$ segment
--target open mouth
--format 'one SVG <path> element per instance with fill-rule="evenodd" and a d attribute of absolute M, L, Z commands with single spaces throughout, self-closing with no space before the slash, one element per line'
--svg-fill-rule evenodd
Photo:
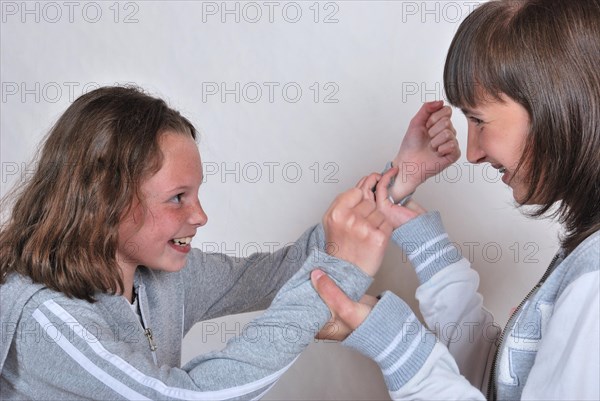
<path fill-rule="evenodd" d="M 492 164 L 492 167 L 498 170 L 498 172 L 502 174 L 506 173 L 506 169 L 503 165 L 497 164 Z"/>
<path fill-rule="evenodd" d="M 184 247 L 190 244 L 192 240 L 192 237 L 185 237 L 181 238 L 176 238 L 169 241 L 176 245 L 182 247 Z"/>

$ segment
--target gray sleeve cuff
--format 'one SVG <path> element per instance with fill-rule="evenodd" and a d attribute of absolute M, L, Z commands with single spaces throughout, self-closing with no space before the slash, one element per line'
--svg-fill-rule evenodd
<path fill-rule="evenodd" d="M 436 342 L 436 337 L 421 324 L 406 303 L 391 292 L 386 292 L 365 320 L 342 344 L 358 351 L 376 362 L 383 372 L 385 381 L 389 391 L 396 391 L 407 383 L 421 368 L 430 354 Z"/>
<path fill-rule="evenodd" d="M 424 214 L 413 219 L 395 230 L 392 235 L 392 239 L 403 251 L 407 255 L 414 267 L 420 282 L 422 284 L 429 280 L 431 277 L 444 268 L 462 259 L 462 255 L 460 249 L 451 242 L 442 223 L 439 211 Z"/>
<path fill-rule="evenodd" d="M 346 293 L 351 298 L 357 302 L 365 293 L 373 281 L 373 278 L 366 274 L 358 267 L 351 263 L 328 254 L 323 250 L 319 249 L 315 249 L 314 253 L 310 253 L 308 263 L 313 266 L 310 268 L 309 275 L 312 270 L 319 269 L 328 275 L 331 279 L 335 281 L 336 285 Z"/>

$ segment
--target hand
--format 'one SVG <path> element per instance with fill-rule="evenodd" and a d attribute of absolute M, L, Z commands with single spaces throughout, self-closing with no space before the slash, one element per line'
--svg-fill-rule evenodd
<path fill-rule="evenodd" d="M 352 301 L 326 274 L 319 270 L 314 270 L 311 274 L 311 281 L 315 289 L 332 313 L 332 317 L 316 336 L 317 339 L 342 341 L 346 339 L 348 335 L 362 323 L 378 301 L 375 297 L 367 295 L 363 296 L 359 302 Z"/>
<path fill-rule="evenodd" d="M 448 106 L 444 106 L 443 101 L 425 102 L 410 123 L 399 150 L 392 164 L 400 168 L 400 172 L 394 183 L 390 193 L 396 201 L 411 193 L 429 177 L 436 175 L 453 163 L 457 161 L 460 156 L 460 151 L 456 137 L 456 132 L 451 121 L 452 109 Z"/>
<path fill-rule="evenodd" d="M 384 253 L 391 235 L 392 227 L 385 217 L 378 209 L 372 189 L 382 176 L 375 173 L 360 180 L 356 187 L 345 192 L 337 197 L 323 217 L 323 224 L 326 240 L 326 251 L 333 256 L 347 261 L 357 266 L 366 274 L 374 276 L 378 270 L 384 257 Z"/>

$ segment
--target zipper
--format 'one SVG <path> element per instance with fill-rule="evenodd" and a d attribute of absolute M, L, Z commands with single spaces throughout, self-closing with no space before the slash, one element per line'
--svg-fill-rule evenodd
<path fill-rule="evenodd" d="M 501 350 L 506 332 L 512 327 L 513 321 L 517 315 L 518 315 L 522 308 L 529 299 L 543 284 L 553 270 L 554 266 L 560 255 L 558 252 L 553 258 L 545 272 L 538 282 L 529 292 L 526 296 L 512 313 L 505 327 L 496 341 L 497 348 L 495 352 L 490 372 L 490 380 L 488 386 L 487 395 L 486 399 L 489 401 L 496 399 L 496 376 L 498 369 L 498 357 Z"/>
<path fill-rule="evenodd" d="M 147 338 L 149 343 L 150 349 L 152 352 L 156 351 L 157 347 L 154 341 L 151 329 L 150 328 L 146 328 L 144 331 L 144 333 Z"/>
<path fill-rule="evenodd" d="M 144 284 L 140 284 L 137 289 L 138 299 L 138 306 L 140 311 L 143 329 L 144 329 L 144 334 L 147 338 L 154 363 L 158 366 L 157 356 L 155 352 L 158 348 L 153 336 L 152 331 L 149 326 L 146 312 L 145 303 L 146 299 L 145 288 Z"/>

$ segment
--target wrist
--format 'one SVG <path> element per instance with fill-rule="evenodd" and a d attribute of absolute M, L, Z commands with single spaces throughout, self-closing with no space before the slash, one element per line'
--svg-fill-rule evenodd
<path fill-rule="evenodd" d="M 396 160 L 392 160 L 394 161 L 388 162 L 382 174 L 384 174 L 393 167 L 398 167 L 399 170 L 396 176 L 392 178 L 392 180 L 388 188 L 388 194 L 392 203 L 405 205 L 410 199 L 410 195 L 413 194 L 420 183 L 418 174 L 412 173 L 414 166 L 402 165 L 397 164 Z"/>
<path fill-rule="evenodd" d="M 407 197 L 411 195 L 415 192 L 418 185 L 414 185 L 413 183 L 404 183 L 400 181 L 400 177 L 397 178 L 393 185 L 389 188 L 388 193 L 392 198 L 395 204 L 399 203 Z M 410 200 L 406 199 L 403 204 L 405 204 Z"/>
<path fill-rule="evenodd" d="M 420 165 L 415 162 L 408 162 L 398 158 L 392 160 L 393 166 L 398 167 L 399 171 L 394 181 L 393 192 L 394 197 L 403 197 L 415 191 L 420 184 L 424 182 L 424 177 L 422 177 Z"/>

